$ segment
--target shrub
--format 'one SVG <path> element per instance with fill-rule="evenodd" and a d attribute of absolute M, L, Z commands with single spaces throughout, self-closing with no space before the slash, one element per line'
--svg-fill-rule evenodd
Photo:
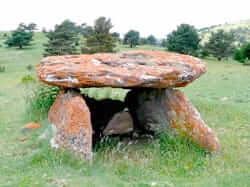
<path fill-rule="evenodd" d="M 24 84 L 29 83 L 36 82 L 36 78 L 35 78 L 31 75 L 26 75 L 22 77 L 21 82 Z"/>
<path fill-rule="evenodd" d="M 27 114 L 29 119 L 32 120 L 40 120 L 45 118 L 46 117 L 51 106 L 54 102 L 56 97 L 59 92 L 59 88 L 55 87 L 42 85 L 40 83 L 40 85 L 33 89 L 32 90 L 26 97 L 25 99 L 28 106 L 27 107 L 26 114 Z"/>
<path fill-rule="evenodd" d="M 6 72 L 5 71 L 5 66 L 0 66 L 0 73 Z"/>
<path fill-rule="evenodd" d="M 245 45 L 244 44 L 242 51 L 243 49 L 243 53 L 244 57 L 248 59 L 249 61 L 250 59 L 250 43 L 249 43 Z"/>
<path fill-rule="evenodd" d="M 245 58 L 242 50 L 240 49 L 236 49 L 238 50 L 235 50 L 234 56 L 234 60 L 238 61 L 242 63 L 246 62 L 245 61 Z"/>
<path fill-rule="evenodd" d="M 241 48 L 236 50 L 234 54 L 234 59 L 242 63 L 246 63 L 245 62 L 247 59 L 250 60 L 250 43 L 243 45 Z"/>
<path fill-rule="evenodd" d="M 29 65 L 26 66 L 26 68 L 29 72 L 30 71 L 33 69 L 33 66 L 29 64 Z"/>

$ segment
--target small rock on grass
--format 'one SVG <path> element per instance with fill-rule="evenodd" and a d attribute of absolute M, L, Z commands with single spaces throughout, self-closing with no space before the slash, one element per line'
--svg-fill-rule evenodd
<path fill-rule="evenodd" d="M 34 122 L 31 122 L 27 124 L 22 128 L 22 132 L 26 132 L 31 131 L 37 129 L 38 129 L 42 126 L 38 123 Z"/>

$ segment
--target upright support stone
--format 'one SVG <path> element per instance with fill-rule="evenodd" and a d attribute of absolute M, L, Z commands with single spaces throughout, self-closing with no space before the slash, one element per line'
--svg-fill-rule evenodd
<path fill-rule="evenodd" d="M 49 122 L 56 126 L 56 134 L 52 141 L 60 148 L 64 148 L 69 149 L 84 159 L 91 160 L 92 158 L 92 127 L 91 123 L 90 112 L 84 100 L 78 91 L 69 90 L 67 91 L 62 91 L 58 94 L 56 99 L 49 112 Z"/>
<path fill-rule="evenodd" d="M 133 116 L 137 125 L 145 130 L 156 132 L 163 132 L 166 128 L 173 129 L 179 133 L 191 138 L 193 142 L 197 143 L 202 147 L 211 152 L 218 151 L 220 150 L 220 145 L 218 140 L 211 128 L 205 124 L 196 108 L 193 106 L 181 91 L 169 88 L 170 89 L 143 89 L 133 90 L 127 95 L 126 102 L 129 106 L 129 109 Z"/>

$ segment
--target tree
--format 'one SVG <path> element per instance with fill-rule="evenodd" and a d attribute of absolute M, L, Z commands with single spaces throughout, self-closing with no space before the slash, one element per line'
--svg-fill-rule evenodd
<path fill-rule="evenodd" d="M 147 38 L 147 43 L 151 45 L 156 45 L 157 41 L 156 37 L 152 35 L 149 35 Z"/>
<path fill-rule="evenodd" d="M 228 57 L 232 55 L 234 50 L 235 50 L 234 43 L 234 37 L 233 33 L 227 32 L 226 32 L 223 30 L 219 30 L 216 32 L 212 32 L 208 42 L 205 45 L 206 50 L 207 48 L 208 53 L 212 55 L 218 59 L 219 61 L 223 58 Z"/>
<path fill-rule="evenodd" d="M 88 53 L 107 52 L 114 52 L 114 50 L 116 46 L 116 40 L 112 35 L 110 32 L 110 31 L 113 26 L 110 19 L 108 19 L 104 17 L 99 17 L 95 22 L 94 27 L 93 27 L 91 32 L 86 36 L 86 47 L 83 47 L 82 50 L 83 53 Z"/>
<path fill-rule="evenodd" d="M 161 46 L 163 47 L 167 47 L 167 39 L 162 39 L 160 43 Z"/>
<path fill-rule="evenodd" d="M 121 42 L 120 33 L 116 32 L 113 32 L 111 35 L 119 42 Z"/>
<path fill-rule="evenodd" d="M 71 20 L 64 20 L 60 25 L 56 25 L 54 30 L 52 31 L 47 32 L 46 35 L 48 39 L 48 42 L 44 45 L 45 47 L 45 51 L 44 56 L 57 55 L 63 55 L 74 54 L 78 51 L 77 50 L 76 46 L 79 40 L 78 36 L 78 32 L 76 28 L 77 27 L 75 23 L 70 21 Z"/>
<path fill-rule="evenodd" d="M 139 32 L 134 30 L 129 30 L 131 31 L 128 31 L 125 35 L 123 43 L 126 44 L 127 44 L 131 47 L 130 48 L 136 47 L 134 46 L 139 45 L 140 35 L 140 33 Z"/>
<path fill-rule="evenodd" d="M 199 49 L 199 45 L 200 39 L 198 34 L 197 31 L 194 26 L 186 24 L 182 24 L 176 28 L 178 29 L 176 30 L 175 30 L 167 36 L 167 49 L 170 51 L 178 52 L 184 54 L 192 55 L 196 56 L 197 54 L 197 50 Z"/>
<path fill-rule="evenodd" d="M 143 37 L 141 37 L 139 43 L 141 45 L 147 45 L 148 43 L 148 42 L 147 38 Z"/>
<path fill-rule="evenodd" d="M 23 47 L 24 46 L 29 46 L 31 41 L 33 40 L 34 31 L 36 30 L 36 24 L 32 23 L 25 25 L 24 23 L 20 23 L 17 29 L 12 32 L 10 37 L 8 37 L 8 38 L 5 42 L 8 46 L 9 47 L 19 47 L 21 50 Z"/>

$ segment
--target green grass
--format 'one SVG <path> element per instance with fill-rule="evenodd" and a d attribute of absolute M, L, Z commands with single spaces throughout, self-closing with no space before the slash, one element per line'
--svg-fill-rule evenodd
<path fill-rule="evenodd" d="M 68 186 L 135 186 L 141 187 L 152 186 L 227 186 L 236 186 L 245 187 L 250 186 L 250 84 L 250 67 L 243 66 L 232 61 L 224 62 L 218 62 L 213 59 L 206 59 L 208 70 L 206 74 L 189 86 L 182 89 L 201 113 L 204 119 L 216 132 L 222 145 L 222 152 L 214 155 L 208 154 L 184 138 L 171 135 L 160 135 L 154 139 L 143 139 L 133 142 L 126 139 L 122 141 L 116 138 L 105 139 L 94 151 L 95 159 L 92 164 L 82 162 L 67 152 L 57 152 L 51 149 L 48 141 L 42 141 L 38 139 L 47 127 L 49 122 L 45 119 L 41 119 L 42 128 L 34 132 L 23 134 L 20 129 L 30 120 L 26 113 L 27 105 L 24 98 L 34 87 L 22 83 L 22 78 L 26 75 L 35 76 L 35 69 L 30 71 L 26 68 L 29 64 L 35 66 L 42 57 L 42 44 L 46 38 L 41 34 L 36 34 L 34 45 L 27 49 L 22 50 L 0 47 L 0 65 L 6 66 L 6 71 L 0 74 L 0 186 L 19 186 L 23 187 L 36 186 L 63 186 L 64 182 Z M 122 99 L 125 93 L 119 90 L 111 90 L 107 88 L 103 91 L 96 89 L 87 92 L 99 99 L 111 95 L 116 99 Z M 157 49 L 150 46 L 142 46 L 148 49 Z M 128 49 L 123 46 L 120 50 Z"/>

